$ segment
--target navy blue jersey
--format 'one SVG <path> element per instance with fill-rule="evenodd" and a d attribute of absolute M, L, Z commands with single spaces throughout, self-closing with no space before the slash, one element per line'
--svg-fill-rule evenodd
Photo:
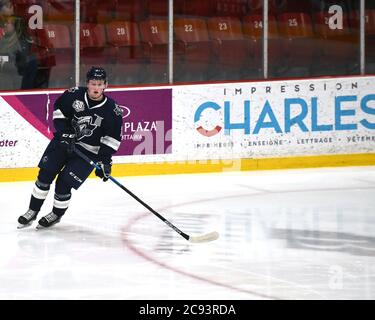
<path fill-rule="evenodd" d="M 53 120 L 56 131 L 55 135 L 74 129 L 76 136 L 76 145 L 81 146 L 84 150 L 96 155 L 100 159 L 108 161 L 112 155 L 119 149 L 121 141 L 122 109 L 111 98 L 104 96 L 102 101 L 96 101 L 89 99 L 86 87 L 76 87 L 65 91 L 56 101 L 54 105 Z"/>

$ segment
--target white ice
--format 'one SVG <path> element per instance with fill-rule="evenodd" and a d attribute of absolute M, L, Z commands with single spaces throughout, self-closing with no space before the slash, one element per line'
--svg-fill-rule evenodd
<path fill-rule="evenodd" d="M 375 166 L 358 167 L 265 171 L 231 172 L 212 174 L 171 175 L 117 178 L 119 181 L 184 232 L 190 235 L 199 235 L 213 231 L 220 232 L 220 239 L 209 243 L 195 244 L 188 242 L 113 183 L 90 178 L 78 191 L 73 192 L 71 206 L 59 224 L 47 230 L 35 230 L 36 223 L 27 229 L 17 230 L 17 218 L 26 211 L 34 182 L 0 183 L 0 299 L 264 299 L 375 299 Z M 52 210 L 53 186 L 49 195 L 38 218 Z"/>

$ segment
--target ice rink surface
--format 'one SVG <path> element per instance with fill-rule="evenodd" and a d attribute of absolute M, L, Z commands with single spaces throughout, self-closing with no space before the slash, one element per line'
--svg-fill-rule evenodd
<path fill-rule="evenodd" d="M 187 234 L 196 235 L 217 230 L 221 237 L 212 243 L 192 244 L 184 239 L 128 195 L 111 181 L 104 183 L 98 179 L 90 179 L 73 195 L 70 207 L 60 223 L 48 230 L 35 230 L 36 223 L 27 229 L 17 230 L 17 217 L 26 211 L 34 182 L 0 183 L 0 299 L 176 299 L 180 300 L 203 299 L 375 299 L 375 167 L 355 167 L 266 171 L 228 172 L 216 174 L 171 175 L 117 178 L 125 186 Z M 50 193 L 39 217 L 48 213 L 52 206 L 53 192 Z"/>

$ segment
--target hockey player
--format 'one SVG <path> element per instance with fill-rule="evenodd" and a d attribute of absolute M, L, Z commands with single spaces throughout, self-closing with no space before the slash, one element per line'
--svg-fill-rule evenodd
<path fill-rule="evenodd" d="M 74 151 L 76 147 L 100 166 L 102 170 L 95 169 L 95 174 L 106 181 L 111 172 L 112 156 L 118 149 L 121 141 L 122 109 L 110 98 L 104 95 L 104 91 L 107 87 L 107 78 L 105 70 L 99 67 L 92 67 L 87 73 L 87 87 L 76 87 L 65 91 L 56 101 L 54 105 L 53 121 L 56 132 L 41 158 L 38 166 L 40 170 L 32 193 L 29 208 L 26 213 L 18 218 L 19 228 L 29 226 L 36 218 L 50 189 L 51 185 L 56 176 L 54 200 L 52 211 L 38 221 L 38 228 L 46 228 L 58 223 L 68 208 L 71 197 L 71 190 L 79 188 L 93 170 L 92 166 L 79 157 Z"/>

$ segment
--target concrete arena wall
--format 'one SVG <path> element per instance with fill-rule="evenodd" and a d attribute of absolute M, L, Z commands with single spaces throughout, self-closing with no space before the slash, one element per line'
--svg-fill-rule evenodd
<path fill-rule="evenodd" d="M 123 110 L 122 145 L 114 158 L 114 176 L 153 174 L 208 172 L 334 166 L 375 165 L 375 76 L 360 77 L 330 78 L 248 82 L 149 87 L 117 88 L 108 89 L 107 94 L 115 99 Z M 63 90 L 0 93 L 0 181 L 34 180 L 37 173 L 37 164 L 53 133 L 52 113 L 54 102 Z M 90 128 L 95 129 L 93 121 Z"/>

